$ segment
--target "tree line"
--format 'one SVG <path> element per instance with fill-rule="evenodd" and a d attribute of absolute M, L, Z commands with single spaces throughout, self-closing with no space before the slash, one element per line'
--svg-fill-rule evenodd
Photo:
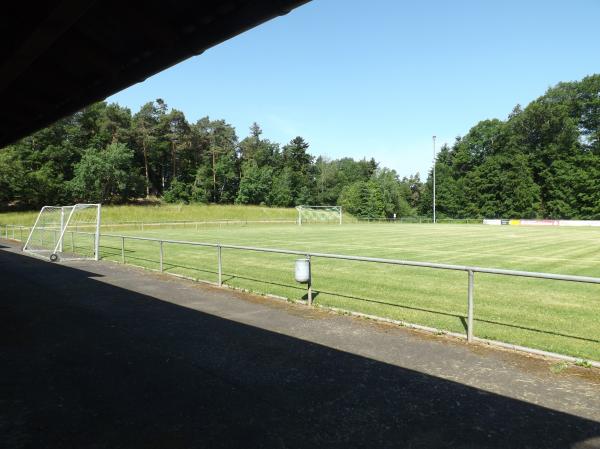
<path fill-rule="evenodd" d="M 436 159 L 436 205 L 441 216 L 455 217 L 600 219 L 600 75 L 592 75 L 580 81 L 559 83 L 524 108 L 517 105 L 506 120 L 491 119 L 479 122 L 463 137 L 458 137 L 452 146 L 443 146 Z M 430 173 L 421 198 L 420 212 L 424 213 L 432 209 L 432 178 Z"/>
<path fill-rule="evenodd" d="M 315 157 L 309 151 L 309 143 L 299 135 L 284 146 L 265 138 L 259 124 L 253 123 L 248 136 L 240 140 L 234 128 L 224 120 L 212 120 L 207 116 L 191 124 L 180 110 L 170 109 L 162 99 L 144 104 L 135 115 L 127 108 L 104 102 L 94 104 L 0 151 L 0 204 L 4 207 L 34 208 L 47 204 L 65 204 L 77 202 L 121 203 L 141 198 L 162 198 L 165 202 L 231 203 L 289 207 L 302 204 L 341 205 L 349 212 L 361 216 L 378 217 L 415 214 L 422 185 L 417 175 L 402 180 L 395 171 L 380 166 L 375 160 L 344 158 L 332 160 L 323 156 Z"/>
<path fill-rule="evenodd" d="M 240 140 L 234 128 L 224 120 L 214 120 L 204 117 L 191 124 L 181 111 L 169 108 L 162 99 L 144 104 L 136 114 L 118 104 L 96 103 L 0 151 L 0 207 L 32 208 L 47 204 L 64 204 L 76 202 L 125 202 L 141 198 L 157 197 L 169 202 L 232 203 L 290 207 L 302 204 L 341 205 L 352 214 L 368 217 L 388 217 L 421 214 L 430 216 L 432 205 L 432 171 L 424 184 L 417 175 L 401 178 L 396 171 L 381 166 L 373 159 L 313 157 L 306 139 L 298 137 L 283 145 L 266 139 L 258 123 L 252 125 L 247 136 Z M 490 119 L 481 121 L 451 145 L 443 145 L 436 158 L 436 203 L 439 216 L 457 218 L 600 218 L 600 75 L 592 75 L 580 81 L 559 83 L 524 108 L 517 105 L 506 120 Z"/>

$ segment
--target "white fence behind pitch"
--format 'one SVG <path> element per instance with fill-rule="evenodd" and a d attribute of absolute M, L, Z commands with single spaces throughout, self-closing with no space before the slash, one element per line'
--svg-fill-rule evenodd
<path fill-rule="evenodd" d="M 522 226 L 547 226 L 570 227 L 600 227 L 600 220 L 565 220 L 543 219 L 483 219 L 483 224 L 488 225 L 499 225 Z"/>

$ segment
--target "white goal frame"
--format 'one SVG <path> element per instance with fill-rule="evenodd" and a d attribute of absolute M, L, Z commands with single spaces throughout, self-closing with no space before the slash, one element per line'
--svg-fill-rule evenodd
<path fill-rule="evenodd" d="M 343 213 L 342 206 L 335 206 L 333 205 L 329 206 L 325 205 L 317 206 L 305 205 L 295 206 L 298 213 L 298 218 L 297 222 L 299 226 L 302 226 L 303 222 L 303 212 L 308 211 L 316 211 L 326 209 L 337 212 L 338 216 L 338 219 L 340 226 L 343 222 Z M 309 220 L 304 220 L 305 222 Z"/>
<path fill-rule="evenodd" d="M 43 258 L 47 257 L 53 262 L 60 260 L 99 260 L 99 250 L 101 219 L 101 204 L 97 203 L 93 204 L 79 203 L 74 205 L 62 206 L 43 206 L 39 213 L 24 245 L 21 251 Z M 93 249 L 90 255 L 82 255 L 78 256 L 75 252 L 70 253 L 64 252 L 64 240 L 67 229 L 72 225 L 76 226 L 75 231 L 70 231 L 73 241 L 73 233 L 80 234 L 89 236 L 93 236 Z M 72 223 L 74 215 L 80 210 L 95 208 L 95 223 L 86 223 L 82 225 Z M 42 243 L 42 248 L 36 247 L 31 240 L 37 231 L 41 231 L 43 239 L 43 233 L 50 230 L 54 235 L 53 243 L 48 248 L 44 248 Z M 49 227 L 44 227 L 46 223 L 40 221 L 44 214 L 53 212 L 60 213 L 60 219 L 55 223 L 51 223 Z M 83 231 L 78 231 L 80 226 L 86 229 Z"/>

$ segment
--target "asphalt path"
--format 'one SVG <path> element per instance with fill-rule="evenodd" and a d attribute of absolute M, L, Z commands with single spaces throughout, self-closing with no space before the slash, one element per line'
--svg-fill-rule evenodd
<path fill-rule="evenodd" d="M 22 255 L 15 244 L 0 240 L 0 446 L 4 448 L 394 448 L 568 448 L 579 449 L 600 448 L 600 377 L 598 370 L 575 367 L 558 370 L 551 361 L 423 333 L 225 289 L 220 289 L 108 262 L 52 263 Z"/>

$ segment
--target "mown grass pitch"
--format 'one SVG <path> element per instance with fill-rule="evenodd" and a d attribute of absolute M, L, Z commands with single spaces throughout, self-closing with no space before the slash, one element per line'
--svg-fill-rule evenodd
<path fill-rule="evenodd" d="M 600 230 L 592 228 L 557 228 L 468 225 L 349 224 L 345 225 L 306 225 L 202 226 L 198 228 L 145 228 L 144 232 L 117 228 L 114 233 L 167 239 L 197 241 L 380 257 L 592 276 L 600 276 Z M 475 335 L 579 357 L 600 360 L 600 286 L 557 281 L 475 274 Z M 405 267 L 317 258 L 313 260 L 313 287 L 316 293 L 315 303 L 460 332 L 465 330 L 467 287 L 467 273 L 423 268 Z M 293 274 L 294 256 L 223 249 L 224 282 L 230 286 L 297 299 L 305 297 L 305 286 L 294 283 Z M 217 280 L 217 258 L 215 249 L 166 244 L 164 248 L 164 271 L 213 282 Z M 126 240 L 126 259 L 128 263 L 158 269 L 159 251 L 157 243 Z M 101 243 L 101 254 L 104 259 L 121 261 L 120 239 L 103 236 Z"/>

